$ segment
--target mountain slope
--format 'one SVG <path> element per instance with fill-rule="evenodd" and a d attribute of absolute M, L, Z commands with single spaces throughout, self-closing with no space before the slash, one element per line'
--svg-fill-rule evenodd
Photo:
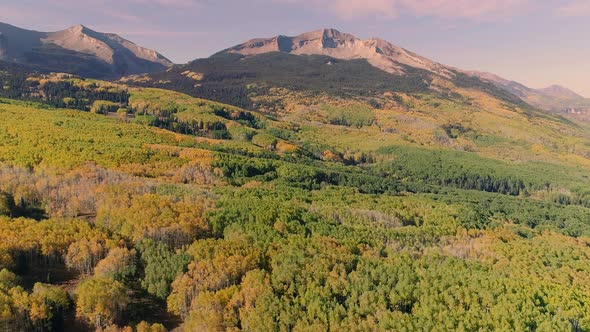
<path fill-rule="evenodd" d="M 289 330 L 294 328 L 321 330 L 432 330 L 443 324 L 450 330 L 526 330 L 531 326 L 543 326 L 552 331 L 567 331 L 573 323 L 590 321 L 590 312 L 554 309 L 583 307 L 590 299 L 590 256 L 589 139 L 579 127 L 530 113 L 488 94 L 483 83 L 459 73 L 454 82 L 470 88 L 452 87 L 452 81 L 432 76 L 428 86 L 405 93 L 389 79 L 408 80 L 408 75 L 393 75 L 375 68 L 362 59 L 341 60 L 319 55 L 301 56 L 275 52 L 248 57 L 230 53 L 197 63 L 209 72 L 172 72 L 193 82 L 238 81 L 240 70 L 251 70 L 243 79 L 285 84 L 290 76 L 297 91 L 274 87 L 253 99 L 279 97 L 285 109 L 270 116 L 159 89 L 140 88 L 58 75 L 41 75 L 6 81 L 0 76 L 1 95 L 14 89 L 25 102 L 0 98 L 0 197 L 4 202 L 0 225 L 0 266 L 17 271 L 25 282 L 53 283 L 35 285 L 29 298 L 37 300 L 40 287 L 74 286 L 77 296 L 62 302 L 74 304 L 61 310 L 48 307 L 56 317 L 76 317 L 76 323 L 94 322 L 89 315 L 76 315 L 96 290 L 87 286 L 101 281 L 100 292 L 116 285 L 122 293 L 99 299 L 105 306 L 128 294 L 131 305 L 122 304 L 119 325 L 146 326 L 140 320 L 163 323 L 169 330 L 199 331 L 214 317 L 220 330 Z M 73 258 L 91 245 L 107 255 L 90 273 L 64 273 L 85 268 Z M 121 261 L 132 271 L 119 281 L 103 270 Z M 22 302 L 27 284 L 2 298 L 13 308 Z M 18 330 L 21 316 L 8 312 L 3 322 L 9 330 Z M 386 80 L 380 91 L 362 89 L 378 83 L 373 73 Z M 321 310 L 305 310 L 301 303 L 321 304 Z M 389 102 L 378 107 L 364 103 L 366 99 Z M 162 264 L 175 269 L 162 280 Z M 415 69 L 415 77 L 429 77 L 426 71 Z M 440 88 L 449 83 L 448 91 L 428 90 L 429 86 Z M 369 308 L 367 315 L 358 315 L 359 308 Z M 303 80 L 317 85 L 297 87 Z M 113 259 L 121 252 L 130 259 Z M 4 279 L 17 279 L 3 270 Z M 229 307 L 233 318 L 224 319 Z M 14 217 L 49 219 L 38 221 Z M 78 109 L 61 110 L 50 106 Z"/>
<path fill-rule="evenodd" d="M 155 87 L 183 92 L 192 96 L 222 102 L 265 114 L 276 120 L 300 126 L 301 148 L 319 158 L 336 155 L 345 161 L 350 153 L 374 152 L 376 148 L 389 145 L 393 141 L 481 153 L 485 156 L 520 162 L 543 161 L 551 160 L 583 135 L 572 123 L 563 118 L 532 107 L 513 94 L 487 80 L 457 69 L 446 67 L 453 76 L 448 77 L 390 60 L 404 73 L 391 73 L 373 66 L 366 58 L 341 59 L 323 54 L 304 54 L 313 50 L 344 57 L 338 49 L 348 50 L 347 43 L 355 43 L 354 36 L 325 30 L 318 39 L 301 37 L 253 40 L 218 53 L 209 58 L 196 60 L 187 64 L 152 74 L 123 78 L 121 82 L 146 87 Z M 573 153 L 572 159 L 584 157 L 588 151 L 580 145 Z M 286 137 L 295 133 L 280 132 Z M 361 132 L 354 132 L 349 128 L 358 128 Z M 563 136 L 567 132 L 573 136 Z"/>
<path fill-rule="evenodd" d="M 228 52 L 149 75 L 128 77 L 123 81 L 170 88 L 247 104 L 251 111 L 166 90 L 132 86 L 59 74 L 28 74 L 25 67 L 0 61 L 0 296 L 3 330 L 218 331 L 432 331 L 443 330 L 496 331 L 590 331 L 590 130 L 533 108 L 491 82 L 457 70 L 447 76 L 391 60 L 401 71 L 393 74 L 373 66 L 367 59 L 340 54 L 289 54 L 281 41 L 278 51 L 269 43 L 270 52 L 245 55 Z M 111 56 L 108 40 L 101 40 L 91 52 L 73 39 L 56 39 L 107 64 Z M 321 48 L 340 44 L 322 39 Z M 562 95 L 566 92 L 555 88 L 547 92 Z"/>
<path fill-rule="evenodd" d="M 291 124 L 263 118 L 265 125 L 239 138 L 237 132 L 249 117 L 242 111 L 162 90 L 130 88 L 130 108 L 145 115 L 130 119 L 69 110 L 47 109 L 47 105 L 1 99 L 0 190 L 6 203 L 0 218 L 0 246 L 3 287 L 14 287 L 2 298 L 11 308 L 21 304 L 24 295 L 36 301 L 48 292 L 62 294 L 66 308 L 45 307 L 58 319 L 66 318 L 64 330 L 81 330 L 75 326 L 95 322 L 89 314 L 76 315 L 94 292 L 106 293 L 114 284 L 121 291 L 113 296 L 100 296 L 97 303 L 106 307 L 122 297 L 120 326 L 147 326 L 142 320 L 162 323 L 170 330 L 200 331 L 211 316 L 219 320 L 219 330 L 288 330 L 295 325 L 321 330 L 352 330 L 361 325 L 367 330 L 433 330 L 443 324 L 453 331 L 469 326 L 474 330 L 525 330 L 534 323 L 554 331 L 567 331 L 575 321 L 589 322 L 588 310 L 576 312 L 554 308 L 578 308 L 590 302 L 590 250 L 588 246 L 590 210 L 585 188 L 578 193 L 566 189 L 585 183 L 586 167 L 580 169 L 542 163 L 514 163 L 479 157 L 471 152 L 457 152 L 396 143 L 391 132 L 368 137 L 364 128 L 340 129 L 336 126 L 322 125 L 328 131 L 314 139 L 333 150 L 328 141 L 339 134 L 350 138 L 355 147 L 385 144 L 372 159 L 360 158 L 357 166 L 345 166 L 331 158 L 326 162 L 279 151 L 282 143 L 273 132 L 299 145 L 311 126 L 296 129 Z M 151 115 L 154 122 L 171 108 L 199 123 L 218 114 L 237 118 L 226 122 L 236 133 L 231 140 L 189 136 L 149 127 L 139 120 Z M 85 268 L 71 258 L 78 255 L 76 248 L 97 248 L 106 255 L 90 273 L 70 273 Z M 128 272 L 122 282 L 102 271 L 120 261 Z M 19 330 L 20 316 L 8 310 L 2 323 L 10 330 Z M 60 285 L 74 285 L 77 296 L 70 300 Z M 301 303 L 322 303 L 321 310 L 303 310 Z M 234 312 L 231 319 L 223 319 L 227 301 Z M 25 301 L 24 310 L 36 312 L 35 302 Z M 176 269 L 162 276 L 162 264 Z M 359 308 L 370 308 L 367 315 L 357 315 Z M 230 280 L 208 285 L 202 280 Z M 113 260 L 119 252 L 131 259 Z M 317 287 L 317 280 L 325 280 L 327 286 Z M 12 280 L 25 280 L 18 289 Z M 33 290 L 25 284 L 40 281 Z M 399 116 L 412 112 L 400 109 Z M 413 126 L 414 120 L 399 127 Z"/>
<path fill-rule="evenodd" d="M 411 92 L 427 92 L 431 81 L 428 71 L 407 67 L 405 76 L 388 73 L 372 66 L 364 59 L 341 60 L 321 55 L 294 55 L 278 52 L 273 52 L 247 57 L 237 54 L 222 54 L 210 58 L 197 60 L 182 66 L 176 66 L 168 70 L 141 76 L 126 77 L 121 81 L 131 84 L 175 90 L 197 97 L 219 101 L 254 110 L 258 107 L 253 97 L 267 94 L 274 88 L 282 88 L 314 95 L 326 94 L 343 97 L 382 94 L 388 91 Z"/>
<path fill-rule="evenodd" d="M 0 23 L 0 60 L 24 64 L 42 71 L 50 71 L 65 72 L 89 77 L 110 78 L 156 71 L 164 69 L 172 65 L 170 61 L 155 51 L 144 48 L 114 34 L 99 33 L 81 25 L 55 32 L 40 32 L 22 29 L 8 24 Z"/>

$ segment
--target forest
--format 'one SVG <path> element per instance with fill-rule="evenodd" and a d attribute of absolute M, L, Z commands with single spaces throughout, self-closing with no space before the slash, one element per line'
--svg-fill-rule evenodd
<path fill-rule="evenodd" d="M 402 88 L 373 102 L 334 95 L 317 96 L 285 84 L 268 93 L 268 101 L 279 95 L 284 109 L 262 112 L 204 94 L 215 101 L 196 98 L 172 91 L 54 75 L 4 74 L 0 116 L 0 331 L 24 331 L 330 331 L 590 331 L 590 191 L 587 156 L 590 141 L 579 127 L 554 116 L 534 117 L 528 108 L 505 108 L 505 101 L 457 85 L 449 96 L 431 96 L 418 87 Z M 230 78 L 248 83 L 246 76 Z M 302 61 L 324 61 L 313 57 Z"/>

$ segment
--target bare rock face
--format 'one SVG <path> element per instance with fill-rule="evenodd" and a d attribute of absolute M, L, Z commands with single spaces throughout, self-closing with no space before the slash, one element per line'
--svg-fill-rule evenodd
<path fill-rule="evenodd" d="M 282 36 L 254 39 L 225 50 L 228 53 L 236 53 L 248 56 L 271 52 L 282 52 L 297 55 L 323 55 L 345 60 L 358 59 L 365 59 L 373 66 L 393 74 L 403 74 L 406 66 L 427 70 L 446 77 L 453 76 L 451 68 L 437 63 L 383 40 L 377 38 L 362 40 L 350 34 L 340 32 L 334 29 L 325 29 L 304 33 L 294 37 Z"/>
<path fill-rule="evenodd" d="M 113 60 L 114 50 L 108 45 L 99 39 L 95 32 L 81 25 L 79 25 L 61 31 L 48 33 L 46 37 L 41 40 L 44 45 L 51 44 L 56 45 L 65 49 L 80 53 L 92 55 L 106 63 L 113 64 Z"/>
<path fill-rule="evenodd" d="M 67 29 L 55 32 L 40 32 L 22 29 L 6 24 L 0 23 L 0 59 L 25 64 L 46 71 L 66 72 L 90 77 L 107 78 L 158 71 L 171 66 L 173 63 L 157 52 L 137 45 L 115 34 L 107 34 L 94 31 L 82 25 L 78 25 Z"/>

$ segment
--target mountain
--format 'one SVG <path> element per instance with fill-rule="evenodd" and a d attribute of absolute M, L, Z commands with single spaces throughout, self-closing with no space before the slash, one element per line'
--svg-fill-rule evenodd
<path fill-rule="evenodd" d="M 558 85 L 553 85 L 546 88 L 538 89 L 531 88 L 517 82 L 506 79 L 491 73 L 475 71 L 471 71 L 467 73 L 489 82 L 517 96 L 526 102 L 534 106 L 550 112 L 559 113 L 587 113 L 590 109 L 590 99 L 585 98 L 569 89 Z"/>
<path fill-rule="evenodd" d="M 405 66 L 426 70 L 447 77 L 453 76 L 452 69 L 432 61 L 381 39 L 377 38 L 362 40 L 350 34 L 340 32 L 334 29 L 323 29 L 301 34 L 295 37 L 290 37 L 281 35 L 271 38 L 265 38 L 253 39 L 222 52 L 229 53 L 235 53 L 249 56 L 272 52 L 280 52 L 298 55 L 322 55 L 344 60 L 365 59 L 372 65 L 387 72 L 394 74 L 406 74 Z"/>
<path fill-rule="evenodd" d="M 556 98 L 573 99 L 581 99 L 585 98 L 580 95 L 565 87 L 558 85 L 552 85 L 548 87 L 536 90 L 548 96 L 551 96 Z"/>
<path fill-rule="evenodd" d="M 517 96 L 526 102 L 536 107 L 553 112 L 562 112 L 581 109 L 585 110 L 590 109 L 590 101 L 564 87 L 554 85 L 544 89 L 532 89 L 520 83 L 508 80 L 490 73 L 471 71 L 465 71 L 441 64 L 433 61 L 379 38 L 373 38 L 366 40 L 362 40 L 348 33 L 343 33 L 333 29 L 324 29 L 305 33 L 292 37 L 280 35 L 272 38 L 259 38 L 250 40 L 220 52 L 227 54 L 239 54 L 247 57 L 274 52 L 296 55 L 321 55 L 343 60 L 363 59 L 373 66 L 391 74 L 400 75 L 408 74 L 408 67 L 423 70 L 451 80 L 455 79 L 459 73 L 477 77 Z"/>
<path fill-rule="evenodd" d="M 350 331 L 428 331 L 437 330 L 504 331 L 513 330 L 590 331 L 590 269 L 590 125 L 578 124 L 532 107 L 488 79 L 447 67 L 441 72 L 398 62 L 392 52 L 387 58 L 395 72 L 382 71 L 359 53 L 363 45 L 349 38 L 322 38 L 301 47 L 318 48 L 317 54 L 291 54 L 295 46 L 266 44 L 271 51 L 241 55 L 245 47 L 150 74 L 127 77 L 116 83 L 61 74 L 21 73 L 19 64 L 0 62 L 0 297 L 3 330 L 110 331 Z M 250 110 L 189 96 L 170 89 L 246 105 Z M 168 88 L 158 89 L 125 85 L 120 82 Z M 505 81 L 516 92 L 527 87 Z M 566 95 L 558 88 L 546 93 Z"/>
<path fill-rule="evenodd" d="M 197 97 L 215 100 L 254 110 L 261 105 L 258 96 L 268 95 L 269 91 L 278 88 L 315 95 L 324 94 L 335 96 L 381 99 L 382 95 L 394 92 L 405 93 L 426 93 L 449 94 L 451 86 L 476 88 L 511 104 L 524 104 L 519 98 L 490 82 L 455 68 L 435 62 L 378 38 L 363 40 L 333 29 L 325 29 L 306 33 L 293 37 L 282 36 L 254 39 L 221 51 L 208 58 L 195 60 L 189 63 L 146 75 L 125 77 L 122 82 L 136 85 L 176 90 Z M 383 101 L 373 100 L 376 105 Z"/>
<path fill-rule="evenodd" d="M 533 105 L 545 110 L 560 113 L 587 114 L 590 110 L 590 99 L 584 97 L 574 92 L 567 88 L 557 85 L 553 85 L 546 88 L 540 89 L 531 89 L 532 93 L 525 95 L 522 99 Z"/>
<path fill-rule="evenodd" d="M 488 72 L 472 71 L 465 72 L 469 75 L 477 77 L 485 81 L 490 82 L 499 87 L 519 97 L 524 97 L 529 94 L 533 93 L 534 90 L 520 83 L 506 79 L 494 74 Z"/>
<path fill-rule="evenodd" d="M 5 23 L 0 23 L 0 60 L 22 64 L 46 72 L 52 71 L 70 73 L 93 78 L 112 78 L 161 70 L 171 66 L 173 63 L 157 52 L 137 45 L 115 34 L 96 32 L 82 25 L 78 25 L 67 29 L 55 32 L 41 32 L 22 29 Z"/>

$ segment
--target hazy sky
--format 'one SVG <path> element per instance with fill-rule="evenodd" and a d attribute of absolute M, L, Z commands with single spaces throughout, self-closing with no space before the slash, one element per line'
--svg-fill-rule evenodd
<path fill-rule="evenodd" d="M 293 35 L 312 30 L 329 27 L 353 34 L 360 38 L 379 37 L 439 62 L 465 69 L 489 71 L 534 87 L 543 87 L 552 84 L 562 84 L 590 98 L 590 0 L 330 0 L 87 0 L 0 0 L 0 21 L 25 28 L 47 31 L 60 30 L 71 25 L 82 24 L 101 32 L 115 32 L 141 45 L 158 50 L 173 61 L 179 63 L 202 57 L 254 37 L 270 37 L 278 34 Z"/>

